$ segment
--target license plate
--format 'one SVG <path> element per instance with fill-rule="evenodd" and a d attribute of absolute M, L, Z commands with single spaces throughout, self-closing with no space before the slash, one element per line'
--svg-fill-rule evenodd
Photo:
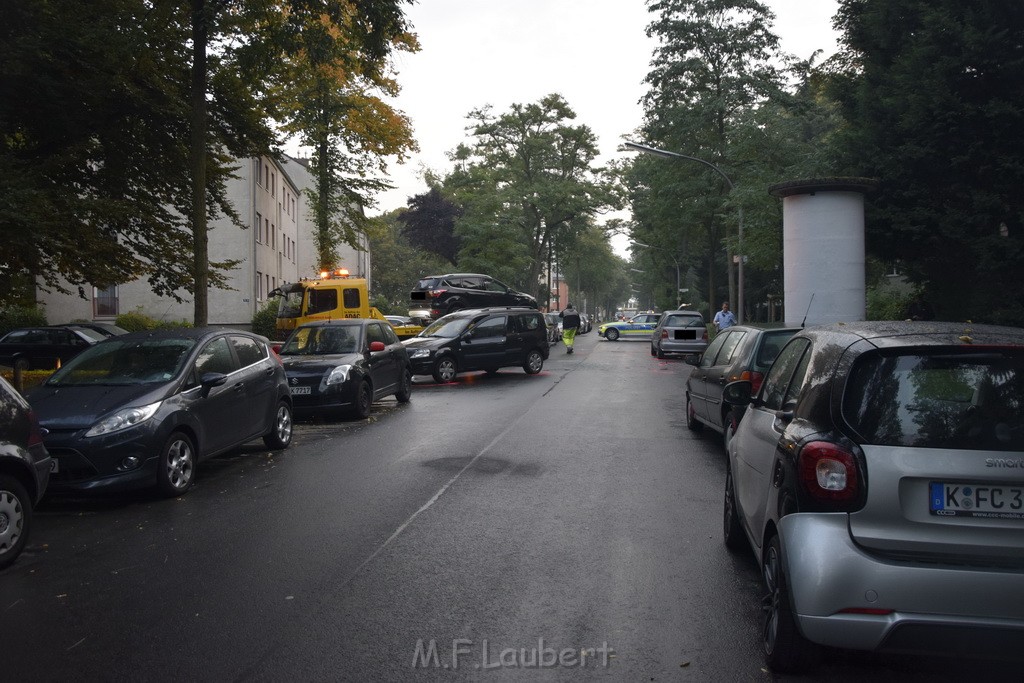
<path fill-rule="evenodd" d="M 696 340 L 696 330 L 675 330 L 674 333 L 674 339 L 679 340 Z"/>
<path fill-rule="evenodd" d="M 311 394 L 311 387 L 307 386 L 295 386 L 290 388 L 293 395 L 307 395 Z"/>
<path fill-rule="evenodd" d="M 932 515 L 947 516 L 994 518 L 1007 519 L 1024 519 L 1024 485 L 972 484 L 933 482 L 930 485 L 930 511 Z"/>
<path fill-rule="evenodd" d="M 56 457 L 51 457 L 50 470 L 51 473 L 59 473 L 59 462 Z"/>

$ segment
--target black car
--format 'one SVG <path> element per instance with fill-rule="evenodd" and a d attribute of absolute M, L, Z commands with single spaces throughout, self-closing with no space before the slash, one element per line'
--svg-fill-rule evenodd
<path fill-rule="evenodd" d="M 435 319 L 452 312 L 465 309 L 501 306 L 523 306 L 537 309 L 537 302 L 533 296 L 515 290 L 488 275 L 467 273 L 454 273 L 444 275 L 430 276 L 420 279 L 415 286 L 410 296 L 412 308 L 429 308 L 431 317 Z"/>
<path fill-rule="evenodd" d="M 91 329 L 74 325 L 61 326 L 21 328 L 10 331 L 0 339 L 0 364 L 25 370 L 51 370 L 65 363 L 94 344 L 107 338 L 104 334 Z"/>
<path fill-rule="evenodd" d="M 686 361 L 695 366 L 688 377 L 686 385 L 686 423 L 690 430 L 698 431 L 705 425 L 722 434 L 726 448 L 737 424 L 736 415 L 731 406 L 722 400 L 722 391 L 726 383 L 739 380 L 750 380 L 754 394 L 758 391 L 765 375 L 781 349 L 800 328 L 763 329 L 747 326 L 733 326 L 718 334 L 703 353 L 686 356 Z"/>
<path fill-rule="evenodd" d="M 51 474 L 50 491 L 111 491 L 156 486 L 164 495 L 181 495 L 193 485 L 198 462 L 260 437 L 270 449 L 287 448 L 292 436 L 292 408 L 283 365 L 264 337 L 238 330 L 206 327 L 140 332 L 110 337 L 75 357 L 27 396 L 44 429 L 45 445 L 56 461 Z"/>
<path fill-rule="evenodd" d="M 460 311 L 440 318 L 415 337 L 403 341 L 410 355 L 414 375 L 431 375 L 439 383 L 451 382 L 459 372 L 482 370 L 492 373 L 503 367 L 521 366 L 527 374 L 539 373 L 549 355 L 548 329 L 542 313 L 533 309 L 509 307 L 493 307 Z"/>
<path fill-rule="evenodd" d="M 6 380 L 0 378 L 0 570 L 15 561 L 27 543 L 32 523 L 33 509 L 46 491 L 51 465 L 51 459 L 44 445 L 36 416 L 30 406 Z"/>
<path fill-rule="evenodd" d="M 296 412 L 326 412 L 340 410 L 359 418 L 369 417 L 372 402 L 393 394 L 400 403 L 408 402 L 411 396 L 412 376 L 409 355 L 389 323 L 364 318 L 305 323 L 293 331 L 278 351 L 283 361 Z"/>
<path fill-rule="evenodd" d="M 112 323 L 96 322 L 75 322 L 68 324 L 77 327 L 91 329 L 109 337 L 128 333 L 130 331 Z M 58 327 L 66 327 L 67 325 L 62 325 Z"/>

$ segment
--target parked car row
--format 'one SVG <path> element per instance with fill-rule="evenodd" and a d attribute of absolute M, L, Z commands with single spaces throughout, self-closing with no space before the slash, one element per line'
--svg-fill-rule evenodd
<path fill-rule="evenodd" d="M 724 541 L 729 550 L 754 553 L 765 583 L 762 647 L 769 665 L 778 672 L 796 673 L 814 668 L 829 647 L 869 651 L 1000 657 L 1024 641 L 1024 369 L 1024 329 L 934 322 L 841 323 L 806 329 L 761 330 L 741 325 L 720 333 L 703 354 L 689 359 L 695 365 L 686 386 L 686 420 L 692 430 L 707 426 L 723 434 L 727 457 L 723 512 Z"/>

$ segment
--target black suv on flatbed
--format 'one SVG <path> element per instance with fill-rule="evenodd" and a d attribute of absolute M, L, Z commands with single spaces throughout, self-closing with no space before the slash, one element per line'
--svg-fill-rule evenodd
<path fill-rule="evenodd" d="M 409 353 L 414 375 L 431 375 L 439 383 L 451 382 L 459 372 L 482 370 L 492 373 L 503 367 L 521 366 L 527 374 L 538 374 L 549 355 L 548 333 L 543 314 L 537 310 L 521 307 L 494 307 L 460 311 L 441 317 L 415 337 L 402 341 Z"/>
<path fill-rule="evenodd" d="M 410 295 L 411 308 L 427 308 L 435 319 L 457 310 L 498 306 L 523 306 L 536 309 L 538 304 L 533 296 L 512 289 L 503 283 L 487 275 L 468 273 L 454 273 L 420 278 Z"/>

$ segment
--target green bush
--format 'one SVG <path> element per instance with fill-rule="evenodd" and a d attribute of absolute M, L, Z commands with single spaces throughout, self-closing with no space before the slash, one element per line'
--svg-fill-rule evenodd
<path fill-rule="evenodd" d="M 45 315 L 41 309 L 34 307 L 11 307 L 0 309 L 0 335 L 6 334 L 9 330 L 25 327 L 43 326 L 48 324 Z"/>
<path fill-rule="evenodd" d="M 115 324 L 130 332 L 160 329 L 174 329 L 184 327 L 193 327 L 192 323 L 186 320 L 172 321 L 160 321 L 142 313 L 140 309 L 131 312 L 120 314 L 115 320 Z"/>
<path fill-rule="evenodd" d="M 907 316 L 907 309 L 912 295 L 893 289 L 881 289 L 868 286 L 866 300 L 867 307 L 866 314 L 867 320 L 904 320 Z"/>
<path fill-rule="evenodd" d="M 252 331 L 257 334 L 262 335 L 272 340 L 278 340 L 283 339 L 283 333 L 277 330 L 276 325 L 278 306 L 278 300 L 275 298 L 270 300 L 261 308 L 255 313 L 252 319 Z"/>

